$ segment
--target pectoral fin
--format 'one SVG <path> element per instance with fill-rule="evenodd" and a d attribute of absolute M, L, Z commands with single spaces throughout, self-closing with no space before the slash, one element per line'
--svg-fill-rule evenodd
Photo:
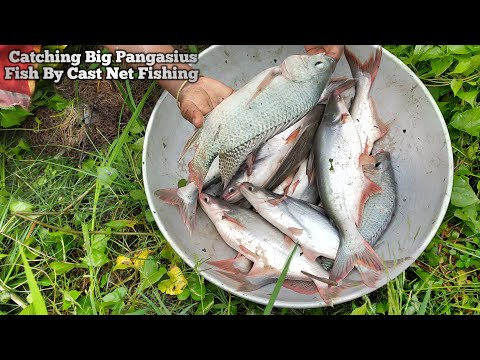
<path fill-rule="evenodd" d="M 248 106 L 262 91 L 264 91 L 273 80 L 273 79 L 282 74 L 280 68 L 276 67 L 274 68 L 273 68 L 267 73 L 265 77 L 262 81 L 258 86 L 255 92 L 252 97 L 247 103 Z"/>

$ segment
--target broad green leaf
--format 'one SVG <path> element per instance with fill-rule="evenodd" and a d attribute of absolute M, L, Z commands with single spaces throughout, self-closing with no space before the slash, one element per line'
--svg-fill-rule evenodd
<path fill-rule="evenodd" d="M 137 201 L 146 200 L 147 198 L 145 193 L 144 190 L 138 189 L 130 191 L 130 195 L 133 199 Z"/>
<path fill-rule="evenodd" d="M 188 276 L 188 284 L 190 292 L 191 298 L 196 301 L 200 301 L 205 297 L 206 289 L 205 285 L 203 281 L 203 277 L 200 277 L 197 273 L 193 273 Z"/>
<path fill-rule="evenodd" d="M 158 270 L 151 273 L 145 278 L 144 277 L 140 284 L 138 291 L 140 291 L 141 292 L 157 283 L 167 272 L 166 268 L 162 266 Z"/>
<path fill-rule="evenodd" d="M 94 314 L 91 303 L 90 299 L 86 296 L 82 296 L 77 300 L 78 306 L 75 310 L 77 315 L 92 315 Z"/>
<path fill-rule="evenodd" d="M 454 60 L 452 56 L 446 56 L 448 57 L 444 57 L 431 60 L 430 64 L 432 68 L 431 73 L 432 73 L 436 76 L 438 76 L 445 72 L 451 65 L 452 64 Z"/>
<path fill-rule="evenodd" d="M 151 210 L 149 209 L 144 212 L 144 213 L 146 221 L 150 223 L 154 222 L 155 220 Z"/>
<path fill-rule="evenodd" d="M 68 272 L 73 269 L 75 268 L 79 268 L 84 267 L 83 265 L 79 264 L 68 263 L 62 262 L 53 262 L 49 264 L 49 266 L 57 275 L 61 275 Z"/>
<path fill-rule="evenodd" d="M 26 258 L 22 247 L 20 247 L 20 254 L 22 258 L 23 263 L 28 285 L 32 299 L 32 303 L 34 310 L 35 315 L 48 315 L 46 307 L 45 302 L 41 294 L 34 276 L 27 259 Z"/>
<path fill-rule="evenodd" d="M 185 187 L 188 183 L 187 180 L 183 179 L 180 179 L 178 182 L 177 187 L 178 185 L 178 189 L 179 188 Z"/>
<path fill-rule="evenodd" d="M 466 45 L 447 45 L 447 50 L 449 53 L 458 54 L 467 54 L 471 52 L 473 50 L 469 49 Z"/>
<path fill-rule="evenodd" d="M 465 132 L 473 136 L 480 137 L 480 107 L 476 107 L 478 108 L 471 109 L 463 112 L 459 112 L 454 115 L 450 124 L 453 127 L 457 129 Z"/>
<path fill-rule="evenodd" d="M 462 74 L 470 72 L 472 72 L 480 66 L 480 54 L 471 57 L 467 59 L 461 60 L 452 72 L 452 74 Z"/>
<path fill-rule="evenodd" d="M 137 151 L 141 151 L 143 150 L 144 142 L 145 139 L 146 138 L 142 137 L 137 140 L 136 141 L 136 142 L 131 145 L 130 146 L 132 150 Z"/>
<path fill-rule="evenodd" d="M 463 81 L 461 80 L 456 79 L 452 79 L 450 83 L 450 86 L 455 96 L 456 96 L 458 92 L 461 88 L 463 84 Z"/>
<path fill-rule="evenodd" d="M 214 298 L 213 294 L 208 294 L 210 295 L 206 295 L 204 299 L 199 303 L 197 309 L 195 313 L 195 315 L 206 315 L 210 310 L 214 304 Z"/>
<path fill-rule="evenodd" d="M 18 200 L 12 200 L 9 208 L 12 213 L 21 212 L 32 212 L 33 206 L 32 204 L 28 203 Z"/>
<path fill-rule="evenodd" d="M 97 169 L 97 173 L 98 179 L 100 183 L 101 184 L 105 186 L 110 186 L 115 180 L 118 176 L 118 172 L 115 168 L 109 167 L 98 167 Z"/>
<path fill-rule="evenodd" d="M 460 176 L 454 175 L 453 185 L 451 198 L 451 202 L 454 206 L 461 207 L 465 207 L 477 203 L 478 199 L 475 193 L 471 187 L 469 183 L 468 178 L 464 176 Z"/>
<path fill-rule="evenodd" d="M 110 309 L 112 310 L 112 314 L 116 315 L 120 314 L 125 305 L 123 299 L 127 293 L 127 289 L 124 287 L 119 287 L 110 293 L 106 295 L 102 298 L 103 301 L 101 305 L 106 309 Z"/>
<path fill-rule="evenodd" d="M 188 287 L 186 288 L 185 288 L 183 292 L 177 295 L 177 299 L 181 301 L 183 301 L 189 298 L 190 294 L 190 291 Z"/>
<path fill-rule="evenodd" d="M 132 125 L 130 129 L 130 133 L 134 135 L 138 134 L 144 131 L 145 131 L 145 127 L 139 118 L 137 118 L 137 122 L 136 120 Z"/>
<path fill-rule="evenodd" d="M 438 101 L 440 97 L 450 92 L 451 90 L 449 86 L 436 86 L 434 87 L 427 87 L 427 88 L 435 100 Z"/>
<path fill-rule="evenodd" d="M 352 311 L 350 315 L 365 315 L 367 311 L 367 303 L 364 303 L 362 306 L 358 307 Z"/>
<path fill-rule="evenodd" d="M 29 111 L 22 108 L 18 106 L 10 108 L 4 108 L 0 109 L 0 127 L 8 128 L 19 125 L 26 119 L 28 115 L 33 115 Z"/>
<path fill-rule="evenodd" d="M 49 99 L 46 105 L 49 108 L 58 111 L 64 110 L 69 104 L 70 102 L 61 96 L 57 94 L 54 95 L 54 96 Z"/>
<path fill-rule="evenodd" d="M 466 92 L 461 90 L 458 92 L 457 96 L 468 103 L 472 106 L 472 109 L 475 106 L 476 98 L 479 92 L 479 90 L 475 89 L 476 90 L 471 90 Z"/>
<path fill-rule="evenodd" d="M 439 46 L 434 46 L 426 51 L 420 56 L 419 61 L 424 61 L 432 59 L 435 59 L 443 56 L 443 53 Z"/>
<path fill-rule="evenodd" d="M 72 291 L 66 291 L 62 294 L 64 295 L 63 300 L 62 310 L 68 310 L 74 304 L 77 299 L 81 294 L 79 291 L 75 290 L 70 290 Z"/>
<path fill-rule="evenodd" d="M 117 230 L 122 229 L 126 227 L 134 228 L 134 227 L 138 222 L 135 220 L 113 220 L 115 221 L 111 221 L 105 224 L 107 226 Z"/>

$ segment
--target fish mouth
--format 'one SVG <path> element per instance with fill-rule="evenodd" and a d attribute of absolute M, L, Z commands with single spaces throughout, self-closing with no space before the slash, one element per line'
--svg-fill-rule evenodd
<path fill-rule="evenodd" d="M 228 202 L 237 202 L 242 199 L 242 194 L 239 187 L 235 188 L 233 188 L 234 190 L 230 192 L 229 189 L 231 188 L 229 188 L 225 191 L 224 192 L 221 197 L 224 200 Z"/>

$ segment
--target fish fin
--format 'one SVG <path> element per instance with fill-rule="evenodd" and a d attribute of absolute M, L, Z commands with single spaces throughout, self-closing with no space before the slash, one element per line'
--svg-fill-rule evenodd
<path fill-rule="evenodd" d="M 352 254 L 347 253 L 344 246 L 340 246 L 332 269 L 330 273 L 330 280 L 337 282 L 344 279 L 357 264 L 363 265 L 373 270 L 379 271 L 383 270 L 384 267 L 381 260 L 370 245 L 362 238 L 361 249 Z"/>
<path fill-rule="evenodd" d="M 320 254 L 309 248 L 303 248 L 302 246 L 302 251 L 303 255 L 309 260 L 314 261 L 322 254 Z"/>
<path fill-rule="evenodd" d="M 273 277 L 277 278 L 280 276 L 279 275 L 278 271 L 268 267 L 266 267 L 261 263 L 262 262 L 256 261 L 248 274 L 248 276 L 256 277 L 260 276 Z"/>
<path fill-rule="evenodd" d="M 262 81 L 257 87 L 252 97 L 245 105 L 249 105 L 262 91 L 264 91 L 273 80 L 273 79 L 282 74 L 281 68 L 275 67 L 268 72 Z"/>
<path fill-rule="evenodd" d="M 194 182 L 197 187 L 199 193 L 201 193 L 203 188 L 203 184 L 206 173 L 202 172 L 201 170 L 197 170 L 194 165 L 194 162 L 195 158 L 188 163 L 189 175 L 189 180 L 190 182 Z"/>
<path fill-rule="evenodd" d="M 250 177 L 252 175 L 253 171 L 253 165 L 255 161 L 256 157 L 256 151 L 250 153 L 246 161 L 247 172 L 247 176 Z"/>
<path fill-rule="evenodd" d="M 374 54 L 371 55 L 367 61 L 362 64 L 358 58 L 357 58 L 346 46 L 344 50 L 345 56 L 350 67 L 353 76 L 357 77 L 359 73 L 366 73 L 370 74 L 371 84 L 373 84 L 379 69 L 381 61 L 382 55 L 382 48 L 383 47 L 379 46 Z"/>
<path fill-rule="evenodd" d="M 372 99 L 374 98 L 369 98 L 369 102 L 376 124 L 377 127 L 378 125 L 379 135 L 376 140 L 378 140 L 387 134 L 389 130 L 389 126 L 383 121 L 379 114 L 378 109 L 376 105 L 376 102 Z"/>
<path fill-rule="evenodd" d="M 294 142 L 298 137 L 300 133 L 301 129 L 301 127 L 299 126 L 289 135 L 285 141 L 286 144 L 290 144 Z"/>
<path fill-rule="evenodd" d="M 198 139 L 202 131 L 202 128 L 196 128 L 190 138 L 185 145 L 180 156 L 179 160 L 181 160 L 189 149 L 193 146 L 198 142 Z"/>
<path fill-rule="evenodd" d="M 227 272 L 221 271 L 216 270 L 216 272 L 221 274 L 230 279 L 240 283 L 239 287 L 237 289 L 238 291 L 249 292 L 254 291 L 265 286 L 275 282 L 277 280 L 273 277 L 263 276 L 251 276 L 247 274 L 239 273 L 236 274 Z"/>
<path fill-rule="evenodd" d="M 374 182 L 367 177 L 365 175 L 365 185 L 362 191 L 362 192 L 359 204 L 356 225 L 360 226 L 363 217 L 363 213 L 365 204 L 370 197 L 374 194 L 382 192 L 382 188 Z"/>
<path fill-rule="evenodd" d="M 283 195 L 282 197 L 269 200 L 268 201 L 271 205 L 276 206 L 277 206 L 281 203 L 286 199 L 287 199 L 287 195 Z"/>
<path fill-rule="evenodd" d="M 316 177 L 314 165 L 314 153 L 315 152 L 311 151 L 307 160 L 307 163 L 306 172 L 309 184 L 313 185 L 315 181 Z"/>
<path fill-rule="evenodd" d="M 359 157 L 359 162 L 361 166 L 374 165 L 375 165 L 376 161 L 374 156 L 369 155 L 365 153 L 362 153 Z"/>
<path fill-rule="evenodd" d="M 239 248 L 241 252 L 245 256 L 247 255 L 253 258 L 257 258 L 257 255 L 253 252 L 249 250 L 249 249 L 242 245 L 239 245 Z M 254 268 L 250 269 L 253 270 L 253 269 Z"/>
<path fill-rule="evenodd" d="M 293 227 L 289 227 L 288 230 L 291 234 L 295 236 L 299 236 L 302 235 L 303 231 L 303 229 L 301 229 Z"/>
<path fill-rule="evenodd" d="M 327 104 L 328 101 L 330 97 L 334 92 L 336 90 L 344 86 L 347 86 L 346 90 L 350 88 L 355 84 L 355 80 L 353 79 L 349 79 L 345 77 L 343 77 L 339 78 L 331 79 L 330 81 L 325 88 L 320 98 L 318 103 L 321 104 Z"/>
<path fill-rule="evenodd" d="M 222 220 L 225 220 L 233 223 L 239 226 L 240 227 L 244 228 L 245 226 L 237 219 L 231 216 L 226 212 L 224 211 L 222 216 Z"/>
<path fill-rule="evenodd" d="M 379 279 L 380 275 L 379 273 L 371 270 L 366 267 L 359 264 L 358 265 L 357 263 L 356 268 L 358 270 L 364 284 L 369 287 L 374 288 L 376 287 L 376 283 Z"/>
<path fill-rule="evenodd" d="M 300 182 L 300 179 L 297 179 L 293 184 L 292 182 L 287 190 L 289 191 L 288 193 L 291 194 L 295 193 L 296 189 Z M 292 187 L 292 188 L 291 192 L 290 192 L 290 187 Z"/>
<path fill-rule="evenodd" d="M 214 266 L 221 270 L 232 273 L 236 274 L 241 273 L 247 274 L 250 270 L 252 266 L 252 262 L 248 259 L 239 253 L 235 258 L 228 259 L 224 260 L 214 261 L 208 261 L 207 264 Z"/>
<path fill-rule="evenodd" d="M 326 306 L 333 307 L 333 300 L 338 294 L 338 290 L 339 292 L 338 286 L 328 287 L 326 284 L 315 279 L 311 279 L 316 287 L 321 299 L 322 299 Z"/>
<path fill-rule="evenodd" d="M 283 287 L 284 287 L 298 293 L 306 295 L 312 295 L 316 294 L 318 290 L 313 282 L 314 281 L 297 280 L 285 279 L 283 283 Z"/>
<path fill-rule="evenodd" d="M 197 207 L 198 191 L 196 188 L 192 192 L 192 196 L 181 196 L 185 191 L 186 187 L 184 187 L 179 189 L 175 188 L 165 189 L 160 189 L 155 191 L 154 195 L 158 197 L 167 204 L 172 205 L 178 206 L 182 219 L 190 233 L 192 233 L 194 229 L 196 222 L 196 211 Z M 196 195 L 193 194 L 196 192 Z"/>
<path fill-rule="evenodd" d="M 301 272 L 312 279 L 312 281 L 316 281 L 322 284 L 322 286 L 328 285 L 331 286 L 337 286 L 338 284 L 338 283 L 329 279 L 321 277 L 315 275 L 302 270 Z"/>

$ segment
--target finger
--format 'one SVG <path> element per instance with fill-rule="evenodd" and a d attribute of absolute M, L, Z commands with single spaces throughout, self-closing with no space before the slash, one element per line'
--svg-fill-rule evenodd
<path fill-rule="evenodd" d="M 180 109 L 181 113 L 184 118 L 195 126 L 200 128 L 203 124 L 204 118 L 202 112 L 195 103 L 189 100 L 185 100 L 181 105 Z"/>

